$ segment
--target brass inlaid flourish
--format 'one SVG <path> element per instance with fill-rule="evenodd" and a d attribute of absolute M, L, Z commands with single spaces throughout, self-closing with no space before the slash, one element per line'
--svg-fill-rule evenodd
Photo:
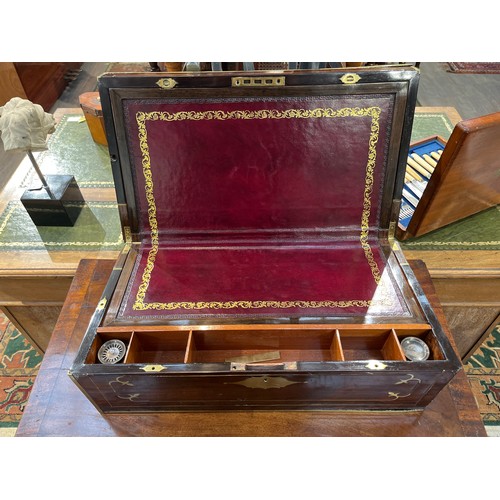
<path fill-rule="evenodd" d="M 291 385 L 301 383 L 308 383 L 306 382 L 290 381 L 283 377 L 277 377 L 261 376 L 259 377 L 251 377 L 238 382 L 227 382 L 228 384 L 231 383 L 237 385 L 241 385 L 253 389 L 279 389 Z"/>
<path fill-rule="evenodd" d="M 411 394 L 411 393 L 402 396 L 398 393 L 392 392 L 388 392 L 388 396 L 394 400 L 401 398 L 409 397 Z"/>
<path fill-rule="evenodd" d="M 396 383 L 396 385 L 402 384 L 406 384 L 411 381 L 415 381 L 419 383 L 421 383 L 421 379 L 417 378 L 412 374 L 408 374 L 406 375 L 410 378 L 406 379 L 403 379 Z"/>
<path fill-rule="evenodd" d="M 134 385 L 131 382 L 127 381 L 119 380 L 124 376 L 120 376 L 113 380 L 108 382 L 108 384 L 111 388 L 113 383 L 118 383 L 123 385 L 132 386 Z"/>
<path fill-rule="evenodd" d="M 271 308 L 336 308 L 359 307 L 364 308 L 372 306 L 372 300 L 309 301 L 301 300 L 278 301 L 272 300 L 206 301 L 192 302 L 184 301 L 164 303 L 158 302 L 146 302 L 145 300 L 159 247 L 159 232 L 153 178 L 146 126 L 146 121 L 165 121 L 170 122 L 191 120 L 195 121 L 206 120 L 254 120 L 321 119 L 332 119 L 350 117 L 371 117 L 370 135 L 368 143 L 368 156 L 365 171 L 365 183 L 363 197 L 363 206 L 360 225 L 361 231 L 359 239 L 376 284 L 380 283 L 381 275 L 368 241 L 369 233 L 369 220 L 371 212 L 371 197 L 373 189 L 376 158 L 376 149 L 379 136 L 379 122 L 381 110 L 378 106 L 362 108 L 358 107 L 337 109 L 331 108 L 299 109 L 289 109 L 283 110 L 273 109 L 225 111 L 221 110 L 168 112 L 164 111 L 137 112 L 136 116 L 141 154 L 150 229 L 151 246 L 133 307 L 134 310 L 167 310 L 184 309 L 188 310 L 211 309 L 228 309 L 239 308 L 248 309 Z"/>
<path fill-rule="evenodd" d="M 119 376 L 114 380 L 109 381 L 108 384 L 118 398 L 127 400 L 132 401 L 139 397 L 140 393 L 129 394 L 125 395 L 119 395 L 112 384 L 113 384 L 117 383 L 122 385 L 123 386 L 132 386 L 132 388 L 134 384 L 126 380 L 120 380 L 125 376 L 121 375 L 123 376 Z"/>
<path fill-rule="evenodd" d="M 126 399 L 130 401 L 132 401 L 140 396 L 140 393 L 134 393 L 136 394 L 131 394 L 126 396 L 122 396 L 118 395 L 116 396 L 121 399 Z"/>

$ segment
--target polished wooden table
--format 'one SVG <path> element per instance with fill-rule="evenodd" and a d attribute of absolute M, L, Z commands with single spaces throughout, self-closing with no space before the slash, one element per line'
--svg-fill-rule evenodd
<path fill-rule="evenodd" d="M 81 260 L 44 358 L 16 436 L 291 436 L 487 436 L 470 387 L 462 369 L 425 410 L 404 412 L 400 411 L 246 411 L 224 412 L 190 412 L 101 415 L 69 378 L 68 372 L 79 346 L 90 318 L 98 302 L 114 263 L 110 260 Z M 411 265 L 446 332 L 454 344 L 445 324 L 444 317 L 427 270 L 421 261 L 412 261 Z"/>

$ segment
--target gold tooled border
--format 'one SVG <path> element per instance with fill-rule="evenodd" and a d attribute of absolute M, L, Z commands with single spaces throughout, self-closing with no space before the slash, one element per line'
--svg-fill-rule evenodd
<path fill-rule="evenodd" d="M 256 301 L 232 301 L 218 302 L 204 301 L 194 302 L 146 303 L 145 299 L 159 246 L 159 235 L 156 206 L 150 156 L 147 136 L 146 121 L 151 121 L 218 120 L 292 119 L 327 118 L 356 117 L 371 117 L 368 157 L 365 174 L 365 183 L 361 226 L 360 241 L 376 284 L 380 284 L 381 274 L 368 242 L 369 228 L 369 219 L 371 211 L 371 196 L 373 188 L 376 159 L 376 148 L 379 136 L 379 120 L 381 111 L 380 107 L 354 108 L 337 109 L 329 108 L 301 109 L 289 109 L 285 110 L 269 109 L 251 111 L 247 110 L 224 111 L 220 110 L 200 111 L 182 111 L 174 113 L 154 111 L 150 112 L 136 112 L 136 119 L 138 127 L 139 144 L 142 155 L 142 163 L 150 228 L 151 246 L 133 307 L 134 310 L 166 310 L 185 309 L 189 310 L 210 309 L 226 309 L 241 308 L 246 309 L 269 308 L 326 308 L 368 307 L 372 305 L 372 300 L 318 301 L 305 301 L 301 300 L 283 301 L 262 300 Z"/>

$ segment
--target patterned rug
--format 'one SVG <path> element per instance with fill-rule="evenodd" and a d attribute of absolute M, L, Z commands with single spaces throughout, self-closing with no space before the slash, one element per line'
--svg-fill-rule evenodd
<path fill-rule="evenodd" d="M 4 314 L 0 312 L 0 436 L 13 436 L 16 430 L 27 402 L 37 373 L 42 360 L 42 356 L 38 352 L 19 332 Z"/>
<path fill-rule="evenodd" d="M 487 432 L 489 436 L 493 436 L 500 437 L 500 324 L 492 332 L 488 338 L 469 360 L 465 367 L 466 372 L 482 417 Z"/>
<path fill-rule="evenodd" d="M 447 64 L 449 68 L 447 71 L 449 72 L 458 73 L 487 74 L 500 74 L 500 63 L 496 62 L 448 62 Z"/>

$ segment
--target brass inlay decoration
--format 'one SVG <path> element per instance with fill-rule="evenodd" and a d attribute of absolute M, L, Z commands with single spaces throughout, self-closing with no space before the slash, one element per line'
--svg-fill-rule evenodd
<path fill-rule="evenodd" d="M 392 392 L 388 392 L 388 397 L 393 398 L 393 400 L 396 400 L 400 398 L 405 398 L 410 396 L 411 394 L 411 393 L 402 396 L 398 393 Z"/>
<path fill-rule="evenodd" d="M 358 74 L 352 73 L 347 73 L 341 77 L 340 80 L 345 84 L 356 84 L 361 78 Z"/>
<path fill-rule="evenodd" d="M 261 377 L 251 377 L 238 382 L 232 382 L 232 383 L 236 385 L 241 385 L 251 389 L 278 389 L 286 387 L 290 385 L 302 383 L 308 383 L 306 382 L 291 381 L 283 377 L 259 376 Z M 227 381 L 227 385 L 231 383 Z"/>
<path fill-rule="evenodd" d="M 365 367 L 371 370 L 382 370 L 388 367 L 387 366 L 387 365 L 380 361 L 376 360 L 371 360 Z"/>
<path fill-rule="evenodd" d="M 96 311 L 100 311 L 104 310 L 105 307 L 107 302 L 107 298 L 105 297 L 101 299 L 96 308 Z"/>
<path fill-rule="evenodd" d="M 177 81 L 172 78 L 161 78 L 163 79 L 159 79 L 156 83 L 156 85 L 163 89 L 169 90 L 170 89 L 174 88 L 178 83 Z"/>
<path fill-rule="evenodd" d="M 408 382 L 415 381 L 419 383 L 421 383 L 421 379 L 417 378 L 412 374 L 408 374 L 406 375 L 410 378 L 406 379 L 403 379 L 396 383 L 396 385 L 403 384 L 407 384 Z"/>
<path fill-rule="evenodd" d="M 253 87 L 258 86 L 285 86 L 285 76 L 274 76 L 276 77 L 268 76 L 264 76 L 260 77 L 232 77 L 232 87 L 240 87 L 249 86 Z"/>
<path fill-rule="evenodd" d="M 116 396 L 121 399 L 125 399 L 131 401 L 132 401 L 136 398 L 140 396 L 140 393 L 134 393 L 136 394 L 131 394 L 126 396 L 122 396 L 118 395 Z"/>
<path fill-rule="evenodd" d="M 140 368 L 144 371 L 147 372 L 159 372 L 165 369 L 166 368 L 162 365 L 147 365 L 143 367 Z"/>
<path fill-rule="evenodd" d="M 125 376 L 123 374 L 122 376 L 118 376 L 115 380 L 109 381 L 108 384 L 118 398 L 127 400 L 132 401 L 139 397 L 140 393 L 129 394 L 123 396 L 118 394 L 113 385 L 111 384 L 117 383 L 122 385 L 123 386 L 132 386 L 134 385 L 130 382 L 125 380 L 119 380 Z"/>
<path fill-rule="evenodd" d="M 120 376 L 119 376 L 114 380 L 108 382 L 108 384 L 111 388 L 113 383 L 118 383 L 123 385 L 132 386 L 134 385 L 131 382 L 127 381 L 120 380 L 123 376 L 124 375 Z"/>
<path fill-rule="evenodd" d="M 171 113 L 165 111 L 141 112 L 136 113 L 140 149 L 142 154 L 142 163 L 150 229 L 151 244 L 142 278 L 133 306 L 133 310 L 169 310 L 232 309 L 236 308 L 249 309 L 271 308 L 275 309 L 294 308 L 328 308 L 369 307 L 373 304 L 372 300 L 309 301 L 301 300 L 278 301 L 270 300 L 207 301 L 189 302 L 188 301 L 164 303 L 160 302 L 144 302 L 159 248 L 159 232 L 153 178 L 146 125 L 147 121 L 163 121 L 170 122 L 191 120 L 195 121 L 206 120 L 258 120 L 271 119 L 275 120 L 300 119 L 331 119 L 351 117 L 370 117 L 371 121 L 367 162 L 365 169 L 365 181 L 359 240 L 376 284 L 380 284 L 381 274 L 368 241 L 369 235 L 369 220 L 371 212 L 371 197 L 373 189 L 376 158 L 376 149 L 379 136 L 379 122 L 381 110 L 378 106 L 362 108 L 358 107 L 337 109 L 331 108 L 299 109 L 278 110 L 274 109 L 225 111 L 221 110 L 197 111 L 182 111 Z M 386 296 L 381 303 L 388 301 Z M 387 291 L 383 288 L 384 296 Z"/>

